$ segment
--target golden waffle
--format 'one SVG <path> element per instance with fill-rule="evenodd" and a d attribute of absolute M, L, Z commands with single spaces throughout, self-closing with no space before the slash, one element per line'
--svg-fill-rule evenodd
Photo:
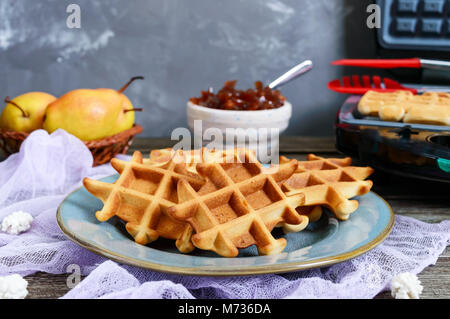
<path fill-rule="evenodd" d="M 297 213 L 295 209 L 304 203 L 304 195 L 298 194 L 289 197 L 285 195 L 277 183 L 286 179 L 294 173 L 297 168 L 297 161 L 293 160 L 286 164 L 280 166 L 276 172 L 267 174 L 261 164 L 257 162 L 250 152 L 240 152 L 236 157 L 234 163 L 197 164 L 197 169 L 201 175 L 207 179 L 205 186 L 198 193 L 185 181 L 181 180 L 178 185 L 179 204 L 168 209 L 168 213 L 180 221 L 187 221 L 195 229 L 196 234 L 192 236 L 192 243 L 200 249 L 213 251 L 222 256 L 229 257 L 234 257 L 238 255 L 238 249 L 247 247 L 256 244 L 260 255 L 276 254 L 280 252 L 286 247 L 286 240 L 282 238 L 277 240 L 270 233 L 279 222 L 307 226 L 308 218 Z"/>
<path fill-rule="evenodd" d="M 282 188 L 288 197 L 299 193 L 305 195 L 305 201 L 304 206 L 297 209 L 299 213 L 308 215 L 313 214 L 312 220 L 316 220 L 320 218 L 321 212 L 317 207 L 318 205 L 328 207 L 336 216 L 339 220 L 347 220 L 351 214 L 358 209 L 358 201 L 348 199 L 368 193 L 373 185 L 372 181 L 365 181 L 365 179 L 373 173 L 373 169 L 369 167 L 353 167 L 351 158 L 339 159 L 326 159 L 310 154 L 305 162 L 298 162 L 298 167 L 295 173 L 287 180 L 282 183 Z M 302 230 L 294 225 L 284 225 L 285 232 L 296 232 Z M 279 162 L 286 163 L 288 159 L 283 157 Z"/>
<path fill-rule="evenodd" d="M 428 124 L 449 125 L 445 123 L 445 115 L 442 119 L 443 112 L 445 112 L 445 108 L 450 107 L 450 94 L 446 93 L 432 92 L 428 92 L 421 95 L 412 95 L 400 103 L 387 105 L 380 108 L 379 115 L 381 120 L 398 122 L 400 121 L 417 123 Z M 448 118 L 450 114 L 446 114 Z"/>
<path fill-rule="evenodd" d="M 425 105 L 412 107 L 406 114 L 404 117 L 404 122 L 407 123 L 428 124 L 431 125 L 439 125 L 450 126 L 450 103 L 447 105 Z"/>
<path fill-rule="evenodd" d="M 233 157 L 235 153 L 239 149 L 231 149 L 219 151 L 213 150 L 209 150 L 206 148 L 202 148 L 198 150 L 185 151 L 181 150 L 176 151 L 170 147 L 166 149 L 156 150 L 151 150 L 149 159 L 144 159 L 144 164 L 153 165 L 162 165 L 166 163 L 172 159 L 175 154 L 186 164 L 186 167 L 190 172 L 197 173 L 196 169 L 196 165 L 200 163 L 222 163 L 227 161 L 227 158 L 233 161 Z"/>
<path fill-rule="evenodd" d="M 153 150 L 151 151 L 148 159 L 143 159 L 144 164 L 157 165 L 164 164 L 170 161 L 172 158 L 174 154 L 174 150 L 171 148 L 165 148 L 167 149 Z"/>
<path fill-rule="evenodd" d="M 406 91 L 399 91 L 392 93 L 382 93 L 370 91 L 359 101 L 358 109 L 361 114 L 366 115 L 376 116 L 385 121 L 425 124 L 440 125 L 450 126 L 450 94 L 442 92 L 428 92 L 421 95 L 415 95 Z"/>
<path fill-rule="evenodd" d="M 103 201 L 104 205 L 101 211 L 96 212 L 96 216 L 99 221 L 106 221 L 115 216 L 126 222 L 126 229 L 138 244 L 145 245 L 154 241 L 160 236 L 166 238 L 176 240 L 176 246 L 182 252 L 191 252 L 194 248 L 190 241 L 192 228 L 185 223 L 174 220 L 166 214 L 168 208 L 178 203 L 178 197 L 176 191 L 177 182 L 183 180 L 198 191 L 205 182 L 200 176 L 187 171 L 184 163 L 172 160 L 160 166 L 144 165 L 141 152 L 135 152 L 130 162 L 126 162 L 116 159 L 112 159 L 111 164 L 121 175 L 115 183 L 111 184 L 86 178 L 82 181 L 88 191 L 98 198 Z"/>
<path fill-rule="evenodd" d="M 182 159 L 186 166 L 187 170 L 191 172 L 196 173 L 195 166 L 198 161 L 196 158 L 197 154 L 192 151 L 187 152 L 180 150 L 176 151 L 171 148 L 156 150 L 152 150 L 148 159 L 144 159 L 144 164 L 150 165 L 159 166 L 163 165 L 169 162 L 176 154 L 178 159 Z"/>
<path fill-rule="evenodd" d="M 369 91 L 362 97 L 360 101 L 358 106 L 358 110 L 362 115 L 369 116 L 374 116 L 378 117 L 379 115 L 380 108 L 387 105 L 397 105 L 410 98 L 413 94 L 408 91 L 398 91 L 390 93 L 384 93 L 373 91 Z"/>

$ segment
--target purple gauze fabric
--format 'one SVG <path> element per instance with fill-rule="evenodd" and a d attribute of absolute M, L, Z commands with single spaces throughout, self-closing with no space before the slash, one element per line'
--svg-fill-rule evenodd
<path fill-rule="evenodd" d="M 371 298 L 389 287 L 390 282 L 395 275 L 404 272 L 419 273 L 428 266 L 434 264 L 439 256 L 450 243 L 450 220 L 439 224 L 426 224 L 411 218 L 397 216 L 394 228 L 390 236 L 378 247 L 355 259 L 329 267 L 281 275 L 223 278 L 168 275 L 109 261 L 82 248 L 68 240 L 57 227 L 55 216 L 57 207 L 67 194 L 80 185 L 83 177 L 99 178 L 116 173 L 109 165 L 92 168 L 92 155 L 81 141 L 61 130 L 49 135 L 45 131 L 39 130 L 31 134 L 22 145 L 20 152 L 0 163 L 0 220 L 14 211 L 22 210 L 31 213 L 35 218 L 30 230 L 20 235 L 0 234 L 0 276 L 16 273 L 26 275 L 41 271 L 54 274 L 68 273 L 68 265 L 78 264 L 83 275 L 89 275 L 63 298 L 296 298 Z"/>

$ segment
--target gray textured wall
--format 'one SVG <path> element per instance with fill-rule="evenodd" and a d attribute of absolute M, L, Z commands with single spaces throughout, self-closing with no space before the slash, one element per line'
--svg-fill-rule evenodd
<path fill-rule="evenodd" d="M 138 122 L 145 127 L 144 136 L 168 136 L 173 128 L 186 125 L 185 105 L 188 98 L 211 86 L 218 89 L 226 80 L 238 79 L 242 88 L 251 87 L 256 80 L 270 81 L 292 66 L 309 57 L 315 62 L 315 69 L 301 79 L 286 86 L 282 90 L 294 106 L 294 116 L 287 135 L 333 135 L 332 126 L 336 110 L 345 97 L 328 91 L 325 86 L 329 80 L 342 76 L 344 70 L 328 65 L 332 60 L 345 57 L 372 57 L 375 53 L 373 35 L 365 26 L 367 0 L 158 0 L 38 0 L 0 0 L 0 96 L 13 96 L 32 90 L 43 90 L 58 96 L 70 90 L 83 87 L 106 87 L 119 88 L 133 75 L 144 75 L 147 81 L 135 83 L 127 93 L 136 106 L 145 108 L 146 112 L 138 115 Z M 66 8 L 71 2 L 81 6 L 82 29 L 66 28 Z"/>

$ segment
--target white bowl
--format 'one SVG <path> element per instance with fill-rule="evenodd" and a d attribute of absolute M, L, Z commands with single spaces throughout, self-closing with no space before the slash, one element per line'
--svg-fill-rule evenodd
<path fill-rule="evenodd" d="M 219 129 L 225 138 L 227 128 L 236 129 L 271 129 L 277 129 L 280 135 L 288 128 L 290 119 L 292 115 L 292 104 L 286 101 L 282 107 L 270 110 L 252 111 L 231 111 L 214 109 L 197 105 L 189 101 L 187 105 L 187 117 L 189 128 L 194 132 L 194 121 L 201 120 L 202 130 L 202 134 L 211 129 Z M 247 147 L 251 148 L 255 148 L 259 146 L 266 146 L 268 141 L 266 139 L 257 141 L 256 145 L 252 145 L 251 141 Z M 278 135 L 275 141 L 269 141 L 272 148 L 278 143 Z M 239 132 L 241 139 L 243 133 Z M 235 140 L 239 136 L 234 136 Z"/>
<path fill-rule="evenodd" d="M 250 128 L 274 128 L 279 129 L 280 134 L 286 130 L 289 124 L 290 119 L 292 115 L 292 107 L 291 103 L 287 102 L 280 108 L 270 110 L 252 111 L 233 111 L 213 109 L 201 106 L 188 102 L 187 107 L 187 117 L 189 126 L 193 131 L 194 125 L 194 120 L 202 120 L 204 130 L 211 128 L 217 128 L 225 132 L 226 128 L 241 128 L 245 129 Z"/>

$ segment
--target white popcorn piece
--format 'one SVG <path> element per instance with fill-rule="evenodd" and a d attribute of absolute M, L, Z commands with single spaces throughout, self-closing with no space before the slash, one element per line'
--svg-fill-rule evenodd
<path fill-rule="evenodd" d="M 28 282 L 19 275 L 15 274 L 10 276 L 0 277 L 0 299 L 24 299 L 28 294 L 27 285 L 28 287 Z"/>
<path fill-rule="evenodd" d="M 10 234 L 17 235 L 28 230 L 30 228 L 33 221 L 33 216 L 28 213 L 21 211 L 17 211 L 5 217 L 2 222 L 0 229 L 2 231 Z"/>
<path fill-rule="evenodd" d="M 402 273 L 393 278 L 391 285 L 391 295 L 396 299 L 420 299 L 420 295 L 423 291 L 423 287 L 420 281 L 416 275 L 409 273 Z"/>

